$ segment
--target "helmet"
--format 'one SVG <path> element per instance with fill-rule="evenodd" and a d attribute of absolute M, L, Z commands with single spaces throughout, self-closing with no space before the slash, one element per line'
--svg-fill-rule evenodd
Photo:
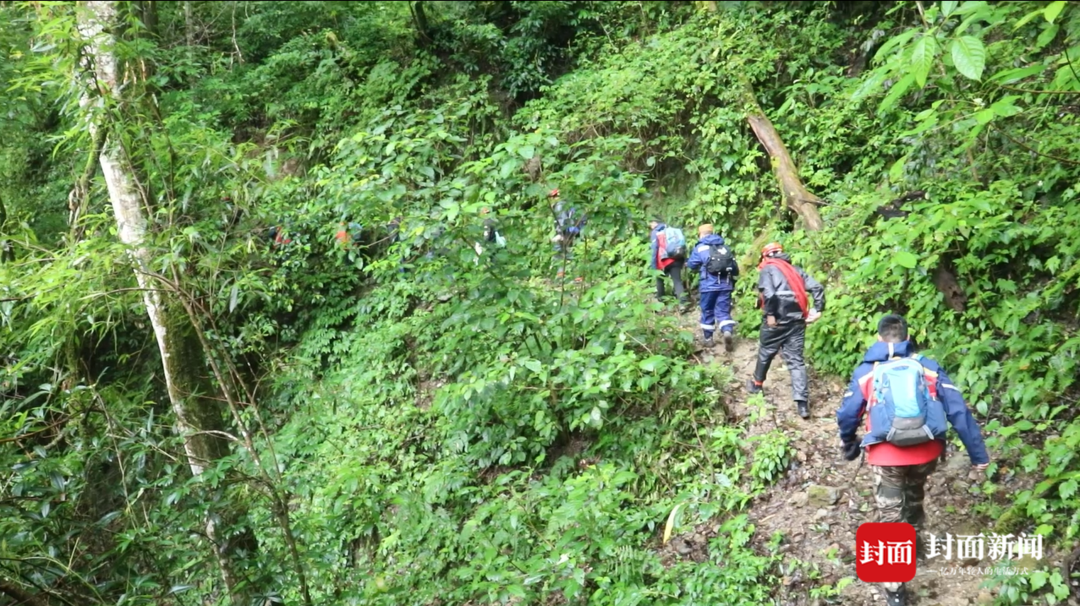
<path fill-rule="evenodd" d="M 549 197 L 554 198 L 559 197 L 560 193 L 557 187 L 549 192 Z"/>
<path fill-rule="evenodd" d="M 775 242 L 770 243 L 765 245 L 761 252 L 762 257 L 765 257 L 775 253 L 783 252 L 783 248 L 780 244 Z"/>

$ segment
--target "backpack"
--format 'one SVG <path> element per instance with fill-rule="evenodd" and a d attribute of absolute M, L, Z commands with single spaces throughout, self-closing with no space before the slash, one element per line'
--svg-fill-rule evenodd
<path fill-rule="evenodd" d="M 921 356 L 917 354 L 908 358 L 894 358 L 874 365 L 873 373 L 871 415 L 871 432 L 875 441 L 884 441 L 900 447 L 913 446 L 944 437 L 944 409 L 942 404 L 931 395 L 924 368 L 919 361 Z"/>
<path fill-rule="evenodd" d="M 671 227 L 665 227 L 664 232 L 666 248 L 660 252 L 660 259 L 674 259 L 685 258 L 686 254 L 686 242 L 682 230 Z"/>
<path fill-rule="evenodd" d="M 736 266 L 734 251 L 729 247 L 724 244 L 719 246 L 709 246 L 709 258 L 705 265 L 707 273 L 718 276 L 730 275 Z"/>

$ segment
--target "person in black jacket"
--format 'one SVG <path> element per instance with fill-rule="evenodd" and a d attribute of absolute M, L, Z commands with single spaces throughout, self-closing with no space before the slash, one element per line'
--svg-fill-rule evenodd
<path fill-rule="evenodd" d="M 770 243 L 763 248 L 758 280 L 759 304 L 763 311 L 763 323 L 761 328 L 758 358 L 753 378 L 749 380 L 747 385 L 749 393 L 760 393 L 772 361 L 780 352 L 791 375 L 793 397 L 800 416 L 805 419 L 810 417 L 808 407 L 809 391 L 807 375 L 803 358 L 806 325 L 817 320 L 825 307 L 825 294 L 823 286 L 801 269 L 792 265 L 779 243 Z M 811 307 L 808 294 L 813 298 Z"/>

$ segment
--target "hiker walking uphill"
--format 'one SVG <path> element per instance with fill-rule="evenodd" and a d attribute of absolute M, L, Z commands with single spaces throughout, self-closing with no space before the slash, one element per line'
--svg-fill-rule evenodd
<path fill-rule="evenodd" d="M 673 280 L 675 296 L 684 310 L 689 304 L 682 277 L 682 270 L 686 262 L 686 250 L 685 239 L 680 229 L 666 226 L 661 218 L 657 217 L 650 222 L 651 258 L 651 266 L 653 270 L 662 271 Z M 665 285 L 666 277 L 658 276 L 656 280 L 657 297 L 661 302 L 665 294 Z"/>
<path fill-rule="evenodd" d="M 474 262 L 478 264 L 485 247 L 490 246 L 496 246 L 501 248 L 506 246 L 506 239 L 497 231 L 497 222 L 494 218 L 490 216 L 490 208 L 485 208 L 481 210 L 481 217 L 484 217 L 482 242 L 474 242 L 474 247 L 477 257 Z M 490 256 L 486 259 L 490 262 Z"/>
<path fill-rule="evenodd" d="M 779 243 L 769 243 L 763 249 L 761 255 L 762 261 L 759 265 L 759 304 L 763 312 L 758 358 L 753 378 L 749 380 L 747 385 L 749 393 L 760 393 L 771 364 L 777 353 L 781 354 L 791 376 L 793 397 L 800 416 L 805 419 L 809 418 L 809 385 L 803 357 L 806 325 L 817 320 L 825 306 L 825 291 L 821 285 L 800 268 L 793 266 Z M 813 298 L 813 308 L 809 304 L 807 290 Z"/>
<path fill-rule="evenodd" d="M 557 277 L 561 279 L 564 275 L 564 268 L 562 263 L 564 255 L 567 265 L 572 259 L 571 249 L 575 241 L 581 232 L 586 222 L 586 216 L 575 208 L 567 206 L 560 196 L 560 191 L 556 188 L 549 193 L 549 197 L 553 202 L 552 210 L 555 216 L 555 224 L 556 234 L 553 238 L 556 261 L 559 265 Z M 580 277 L 575 281 L 581 281 Z"/>
<path fill-rule="evenodd" d="M 734 253 L 721 236 L 715 234 L 712 224 L 705 224 L 698 227 L 699 239 L 687 263 L 688 268 L 700 271 L 700 281 L 699 285 L 701 316 L 700 325 L 702 329 L 706 347 L 712 347 L 714 333 L 718 328 L 722 333 L 725 347 L 730 353 L 734 348 L 734 329 L 737 323 L 731 317 L 732 292 L 739 274 L 739 270 Z"/>
<path fill-rule="evenodd" d="M 908 327 L 902 316 L 888 315 L 879 320 L 878 341 L 871 346 L 855 371 L 837 415 L 844 459 L 854 461 L 865 447 L 867 459 L 873 471 L 879 523 L 910 523 L 917 531 L 916 552 L 920 552 L 922 528 L 925 522 L 923 503 L 926 482 L 945 450 L 946 419 L 957 432 L 975 469 L 982 470 L 988 466 L 989 459 L 979 427 L 956 386 L 937 363 L 916 353 L 908 337 Z M 883 583 L 888 606 L 902 606 L 907 599 L 901 583 Z M 857 443 L 857 429 L 866 413 L 865 437 Z"/>

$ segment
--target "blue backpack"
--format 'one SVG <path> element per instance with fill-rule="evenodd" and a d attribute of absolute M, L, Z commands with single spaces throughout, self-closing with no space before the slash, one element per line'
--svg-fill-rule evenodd
<path fill-rule="evenodd" d="M 936 439 L 943 439 L 946 431 L 944 407 L 941 402 L 931 396 L 925 373 L 925 369 L 919 361 L 921 356 L 917 355 L 907 358 L 894 358 L 874 365 L 873 376 L 873 397 L 870 409 L 870 430 L 863 445 L 885 442 L 901 447 L 915 446 Z"/>
<path fill-rule="evenodd" d="M 676 259 L 685 258 L 686 254 L 686 243 L 685 238 L 681 229 L 670 227 L 666 227 L 663 231 L 666 246 L 665 250 L 660 251 L 660 259 Z"/>

